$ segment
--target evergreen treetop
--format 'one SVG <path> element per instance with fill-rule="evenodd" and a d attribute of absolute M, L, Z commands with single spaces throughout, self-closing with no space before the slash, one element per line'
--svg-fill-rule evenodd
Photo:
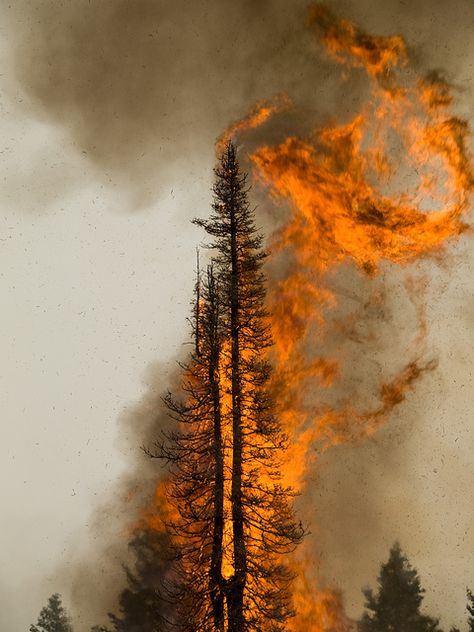
<path fill-rule="evenodd" d="M 365 610 L 360 625 L 360 632 L 438 632 L 438 621 L 420 612 L 424 592 L 417 572 L 410 564 L 407 558 L 403 553 L 399 544 L 395 543 L 391 549 L 388 561 L 382 565 L 380 574 L 378 578 L 378 590 L 376 594 L 370 589 L 363 590 L 366 598 Z"/>
<path fill-rule="evenodd" d="M 265 281 L 262 269 L 265 254 L 249 201 L 245 174 L 240 169 L 234 145 L 228 142 L 215 169 L 214 198 L 210 220 L 194 220 L 211 238 L 212 259 L 206 275 L 196 286 L 194 352 L 187 363 L 182 364 L 183 378 L 178 398 L 169 393 L 165 400 L 171 415 L 177 422 L 177 429 L 155 445 L 156 453 L 148 453 L 170 462 L 170 480 L 166 494 L 176 510 L 176 518 L 167 526 L 176 552 L 175 579 L 171 595 L 177 606 L 177 625 L 185 632 L 242 632 L 264 630 L 282 632 L 293 613 L 290 586 L 293 575 L 283 557 L 302 540 L 303 529 L 295 520 L 292 508 L 293 491 L 281 484 L 280 466 L 287 440 L 277 416 L 269 381 L 271 370 L 267 355 L 271 340 L 265 305 Z"/>
<path fill-rule="evenodd" d="M 468 628 L 469 632 L 474 632 L 474 595 L 468 587 L 467 590 L 467 598 L 468 600 L 466 608 L 469 614 L 468 619 Z"/>
<path fill-rule="evenodd" d="M 62 605 L 60 595 L 56 593 L 49 598 L 48 603 L 41 611 L 37 623 L 30 626 L 30 632 L 72 632 L 72 627 L 65 610 Z"/>

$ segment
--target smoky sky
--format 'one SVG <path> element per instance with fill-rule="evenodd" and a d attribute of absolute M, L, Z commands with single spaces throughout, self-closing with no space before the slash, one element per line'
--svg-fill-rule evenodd
<path fill-rule="evenodd" d="M 87 630 L 99 621 L 106 622 L 108 612 L 117 612 L 117 602 L 120 592 L 126 584 L 124 564 L 133 569 L 136 559 L 129 549 L 129 543 L 142 527 L 141 519 L 148 511 L 155 512 L 154 493 L 157 483 L 167 471 L 163 462 L 154 460 L 145 455 L 143 448 L 153 450 L 154 442 L 162 440 L 164 432 L 169 431 L 173 424 L 163 403 L 163 395 L 170 390 L 178 392 L 180 370 L 178 360 L 185 360 L 185 352 L 180 359 L 177 354 L 173 369 L 159 361 L 149 366 L 144 377 L 146 389 L 143 399 L 129 405 L 118 420 L 119 432 L 119 441 L 128 461 L 126 472 L 101 498 L 100 504 L 94 508 L 89 531 L 94 535 L 86 555 L 82 554 L 80 559 L 62 559 L 54 577 L 58 584 L 67 588 L 69 595 L 69 604 L 80 630 Z"/>
<path fill-rule="evenodd" d="M 231 121 L 244 115 L 256 100 L 284 92 L 308 110 L 312 110 L 313 123 L 345 110 L 357 97 L 356 92 L 340 82 L 340 74 L 317 47 L 314 36 L 307 27 L 307 1 L 295 0 L 290 3 L 280 0 L 200 1 L 179 0 L 172 2 L 145 0 L 76 0 L 72 2 L 21 2 L 3 8 L 12 44 L 14 77 L 30 100 L 33 115 L 61 127 L 70 134 L 77 151 L 94 163 L 105 181 L 112 176 L 120 187 L 133 193 L 136 207 L 150 202 L 167 180 L 176 161 L 197 155 L 212 156 L 212 142 Z M 427 47 L 435 65 L 447 62 L 454 76 L 465 58 L 462 40 L 468 41 L 474 12 L 471 3 L 459 0 L 449 6 L 442 2 L 389 0 L 380 3 L 347 1 L 332 3 L 339 13 L 382 35 L 401 32 L 422 61 Z M 446 45 L 446 19 L 459 36 Z M 436 48 L 428 46 L 434 36 L 440 44 Z"/>
<path fill-rule="evenodd" d="M 233 118 L 240 117 L 256 98 L 264 98 L 278 91 L 301 92 L 300 76 L 304 68 L 311 74 L 311 61 L 306 54 L 309 37 L 305 30 L 304 3 L 262 2 L 163 1 L 139 0 L 132 2 L 121 0 L 86 1 L 78 0 L 72 2 L 32 2 L 8 11 L 16 33 L 14 61 L 16 77 L 34 105 L 36 115 L 68 129 L 78 148 L 105 174 L 109 172 L 122 175 L 119 186 L 141 189 L 145 177 L 156 178 L 155 193 L 174 160 L 202 151 L 208 154 L 212 147 L 207 139 L 217 137 Z"/>
<path fill-rule="evenodd" d="M 264 0 L 131 1 L 122 0 L 73 0 L 61 2 L 19 2 L 3 9 L 10 34 L 13 65 L 10 85 L 16 85 L 27 95 L 30 115 L 67 131 L 77 152 L 89 159 L 105 182 L 111 177 L 130 198 L 131 211 L 152 202 L 171 178 L 177 187 L 183 174 L 188 179 L 201 161 L 211 173 L 214 140 L 234 120 L 245 114 L 256 101 L 285 91 L 299 107 L 290 124 L 306 126 L 339 119 L 356 109 L 361 93 L 358 79 L 341 79 L 341 70 L 324 55 L 307 26 L 306 1 Z M 395 416 L 395 422 L 361 450 L 359 446 L 340 447 L 321 456 L 321 469 L 309 483 L 310 497 L 320 525 L 312 537 L 326 583 L 347 591 L 360 610 L 360 584 L 370 581 L 389 544 L 384 527 L 390 517 L 418 542 L 409 549 L 417 553 L 427 529 L 416 529 L 416 500 L 403 489 L 416 466 L 416 448 L 410 448 L 415 421 L 424 414 L 420 403 Z M 75 612 L 86 612 L 83 625 L 97 621 L 113 605 L 124 578 L 120 566 L 127 542 L 120 525 L 136 513 L 152 487 L 157 471 L 143 456 L 139 446 L 151 442 L 157 429 L 168 423 L 160 408 L 160 396 L 175 380 L 160 366 L 150 369 L 149 390 L 141 403 L 131 407 L 119 424 L 120 441 L 130 455 L 130 470 L 95 513 L 96 544 L 91 556 L 79 565 L 69 563 L 59 572 L 64 582 L 70 582 Z M 403 34 L 419 67 L 446 69 L 447 78 L 465 90 L 462 108 L 472 101 L 469 58 L 474 20 L 474 5 L 471 1 L 409 0 L 343 0 L 329 3 L 340 15 L 354 20 L 367 31 L 382 35 Z M 348 359 L 345 398 L 360 394 L 368 384 L 359 380 L 362 372 L 377 376 L 388 367 L 397 368 L 393 358 L 401 350 L 406 355 L 419 326 L 416 310 L 397 280 L 379 285 L 390 296 L 384 312 L 370 298 L 373 288 L 355 278 L 354 270 L 344 270 L 332 281 L 345 296 L 333 316 L 336 326 L 327 347 Z M 130 493 L 133 499 L 124 513 L 124 498 Z M 429 387 L 419 397 L 430 398 Z M 283 131 L 273 127 L 272 135 Z"/>

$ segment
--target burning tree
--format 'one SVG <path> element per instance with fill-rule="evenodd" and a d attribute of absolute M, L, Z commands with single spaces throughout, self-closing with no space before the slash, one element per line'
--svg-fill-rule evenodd
<path fill-rule="evenodd" d="M 291 506 L 293 491 L 281 484 L 280 463 L 286 443 L 268 386 L 271 371 L 267 356 L 271 342 L 264 305 L 265 291 L 262 267 L 265 256 L 249 203 L 246 175 L 241 172 L 233 144 L 227 141 L 215 173 L 213 212 L 209 220 L 194 220 L 213 238 L 209 246 L 215 253 L 203 283 L 198 283 L 194 327 L 195 349 L 184 369 L 181 397 L 168 395 L 165 402 L 180 427 L 159 442 L 152 456 L 165 458 L 172 464 L 167 496 L 177 512 L 168 525 L 176 549 L 176 579 L 173 588 L 179 611 L 179 623 L 184 630 L 243 632 L 247 630 L 281 630 L 292 613 L 289 585 L 293 576 L 282 558 L 301 541 L 303 530 L 295 521 Z"/>

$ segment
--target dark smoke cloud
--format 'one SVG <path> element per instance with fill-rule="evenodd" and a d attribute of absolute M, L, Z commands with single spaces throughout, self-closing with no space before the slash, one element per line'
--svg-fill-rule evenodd
<path fill-rule="evenodd" d="M 136 193 L 136 205 L 150 200 L 143 198 L 144 181 L 153 178 L 151 198 L 169 174 L 176 160 L 201 155 L 212 159 L 212 142 L 233 119 L 242 115 L 254 100 L 270 96 L 275 92 L 288 91 L 297 96 L 304 89 L 301 76 L 315 76 L 314 59 L 308 58 L 308 34 L 305 30 L 305 2 L 231 1 L 214 2 L 210 0 L 166 2 L 162 0 L 75 0 L 71 2 L 46 1 L 21 3 L 8 10 L 15 43 L 14 61 L 17 79 L 32 101 L 35 115 L 67 128 L 76 145 L 105 175 L 114 174 L 119 185 Z"/>
<path fill-rule="evenodd" d="M 336 86 L 341 78 L 318 48 L 307 26 L 307 1 L 301 0 L 220 1 L 160 0 L 76 0 L 68 2 L 36 0 L 3 5 L 12 43 L 16 78 L 31 101 L 34 115 L 64 127 L 70 133 L 77 148 L 95 164 L 107 182 L 112 176 L 116 185 L 134 194 L 132 204 L 138 206 L 152 201 L 179 159 L 195 166 L 199 156 L 212 161 L 211 143 L 231 121 L 243 115 L 256 100 L 286 91 L 292 98 L 326 115 L 333 113 L 336 104 L 339 115 L 356 95 L 350 84 Z M 374 2 L 346 0 L 329 3 L 339 13 L 362 24 L 369 31 L 385 34 L 399 32 L 417 47 L 421 58 L 429 50 L 429 65 L 449 65 L 451 73 L 457 74 L 465 60 L 474 10 L 468 0 L 456 0 L 448 5 L 440 0 L 419 1 L 385 0 L 374 9 Z M 441 45 L 432 46 L 433 39 Z"/>

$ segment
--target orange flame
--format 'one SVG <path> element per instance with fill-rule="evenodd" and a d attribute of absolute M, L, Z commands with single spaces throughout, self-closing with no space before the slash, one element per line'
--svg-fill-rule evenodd
<path fill-rule="evenodd" d="M 285 94 L 275 96 L 272 100 L 262 100 L 257 102 L 249 114 L 245 117 L 232 124 L 219 138 L 216 143 L 216 152 L 219 156 L 223 151 L 228 142 L 240 133 L 247 130 L 257 128 L 275 114 L 289 109 L 291 105 L 289 98 Z"/>
<path fill-rule="evenodd" d="M 345 20 L 339 20 L 323 5 L 314 5 L 310 12 L 310 24 L 322 33 L 322 39 L 330 54 L 350 67 L 363 67 L 371 83 L 372 93 L 366 108 L 347 124 L 320 130 L 311 138 L 288 137 L 276 146 L 260 146 L 250 155 L 256 179 L 268 189 L 277 204 L 287 201 L 288 219 L 270 239 L 272 258 L 278 257 L 285 269 L 282 277 L 269 290 L 268 300 L 274 341 L 274 388 L 281 415 L 291 439 L 286 481 L 302 491 L 311 462 L 317 457 L 313 448 L 323 449 L 342 442 L 358 440 L 376 431 L 394 408 L 401 403 L 423 373 L 435 368 L 435 363 L 412 360 L 379 386 L 378 404 L 360 412 L 355 404 L 320 411 L 307 397 L 316 377 L 321 387 L 329 387 L 338 381 L 340 372 L 336 360 L 307 353 L 325 338 L 325 313 L 335 305 L 336 298 L 327 286 L 327 275 L 344 261 L 352 261 L 362 274 L 375 276 L 386 262 L 402 266 L 439 251 L 449 239 L 459 236 L 468 228 L 465 219 L 474 182 L 472 161 L 468 151 L 469 131 L 466 123 L 451 113 L 453 98 L 448 83 L 436 74 L 416 81 L 406 79 L 402 69 L 410 62 L 402 37 L 372 37 Z M 294 563 L 298 575 L 295 598 L 297 613 L 291 629 L 303 632 L 346 630 L 352 628 L 335 593 L 310 590 L 299 562 Z M 420 311 L 419 344 L 427 326 Z"/>
<path fill-rule="evenodd" d="M 328 52 L 338 61 L 351 68 L 364 68 L 371 83 L 371 96 L 365 109 L 346 124 L 319 130 L 310 138 L 288 137 L 276 146 L 260 146 L 250 155 L 256 179 L 268 189 L 277 204 L 288 203 L 288 220 L 270 238 L 271 257 L 278 258 L 280 274 L 268 291 L 268 305 L 274 342 L 272 357 L 274 367 L 273 388 L 279 412 L 291 440 L 285 482 L 303 491 L 308 469 L 316 456 L 315 447 L 321 450 L 342 442 L 358 440 L 375 432 L 412 389 L 422 374 L 435 368 L 435 363 L 412 359 L 380 384 L 377 402 L 365 410 L 357 410 L 357 402 L 323 410 L 307 399 L 316 380 L 321 389 L 337 384 L 341 373 L 337 360 L 312 352 L 325 337 L 326 312 L 336 305 L 336 295 L 328 288 L 328 275 L 343 262 L 350 261 L 363 275 L 376 276 L 387 262 L 401 266 L 440 251 L 450 239 L 460 236 L 468 227 L 465 219 L 474 183 L 473 167 L 468 149 L 469 131 L 466 123 L 452 113 L 453 98 L 449 84 L 436 73 L 416 81 L 402 72 L 410 60 L 402 37 L 372 37 L 347 21 L 338 19 L 324 5 L 316 4 L 310 10 L 310 26 L 320 32 Z M 341 632 L 353 629 L 353 623 L 345 616 L 339 594 L 312 586 L 305 565 L 295 559 L 295 604 L 297 615 L 288 628 L 300 632 Z M 248 116 L 230 126 L 215 144 L 218 153 L 228 140 L 245 131 L 262 125 L 269 117 L 290 107 L 289 98 L 280 96 L 272 101 L 259 101 Z M 427 329 L 422 314 L 418 346 Z M 150 518 L 149 527 L 162 527 Z"/>
<path fill-rule="evenodd" d="M 308 579 L 303 568 L 299 568 L 298 576 L 294 588 L 294 603 L 298 616 L 291 620 L 288 626 L 289 632 L 309 631 L 314 632 L 355 632 L 357 628 L 356 624 L 345 615 L 340 594 L 336 591 L 326 590 L 315 591 L 315 588 Z"/>
<path fill-rule="evenodd" d="M 392 83 L 392 69 L 401 64 L 406 64 L 408 60 L 405 43 L 400 36 L 380 37 L 369 35 L 350 22 L 337 17 L 323 4 L 313 4 L 310 10 L 309 23 L 321 32 L 322 39 L 328 51 L 338 61 L 354 66 L 362 66 L 370 76 L 374 77 L 389 91 L 396 90 Z"/>

